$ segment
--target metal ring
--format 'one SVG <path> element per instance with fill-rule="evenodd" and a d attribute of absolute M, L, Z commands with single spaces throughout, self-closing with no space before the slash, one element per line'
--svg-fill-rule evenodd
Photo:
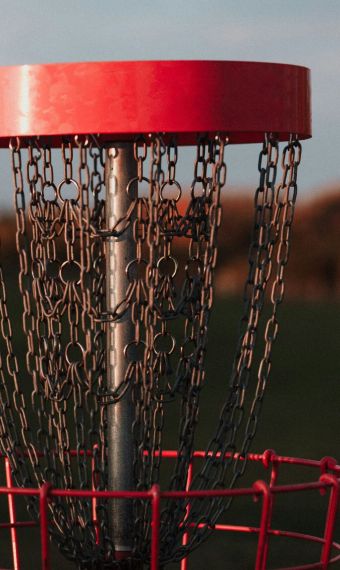
<path fill-rule="evenodd" d="M 182 194 L 182 190 L 180 185 L 177 181 L 173 180 L 172 182 L 166 181 L 161 187 L 160 191 L 160 195 L 162 200 L 174 200 L 176 203 L 180 199 Z M 168 186 L 175 186 L 177 189 L 177 194 L 175 198 L 165 198 L 164 195 L 164 189 Z"/>
<path fill-rule="evenodd" d="M 130 341 L 124 348 L 124 354 L 127 359 L 128 357 L 128 350 L 130 346 L 135 346 L 136 349 L 142 345 L 144 346 L 144 349 L 143 356 L 140 358 L 131 359 L 132 362 L 139 362 L 143 361 L 144 357 L 145 351 L 147 347 L 146 343 L 143 341 L 135 342 L 137 341 Z"/>
<path fill-rule="evenodd" d="M 13 151 L 17 151 L 20 150 L 21 141 L 19 136 L 15 136 L 17 137 L 11 137 L 9 141 L 9 149 Z M 16 144 L 14 146 L 13 141 L 14 139 L 16 142 Z"/>
<path fill-rule="evenodd" d="M 61 266 L 59 271 L 59 275 L 61 280 L 65 285 L 69 285 L 70 283 L 79 285 L 81 280 L 80 276 L 81 272 L 81 268 L 79 263 L 73 260 L 70 261 L 66 260 L 67 261 L 63 262 Z M 79 268 L 79 279 L 73 279 L 65 280 L 63 276 L 63 270 L 67 265 L 71 265 L 76 266 Z"/>
<path fill-rule="evenodd" d="M 70 178 L 69 180 L 64 179 L 59 185 L 57 188 L 57 193 L 60 200 L 64 203 L 67 201 L 72 201 L 73 203 L 79 201 L 80 195 L 80 189 L 78 184 L 74 179 Z M 64 185 L 72 186 L 70 185 L 72 185 L 77 188 L 77 193 L 75 198 L 68 198 L 64 199 L 62 196 L 61 191 Z"/>
<path fill-rule="evenodd" d="M 127 265 L 125 270 L 127 277 L 130 282 L 132 281 L 132 277 L 129 273 L 133 265 L 137 265 L 137 267 L 143 265 L 146 267 L 148 266 L 148 262 L 144 259 L 139 259 L 141 260 L 136 259 L 132 259 Z M 136 277 L 138 278 L 134 279 L 135 281 L 140 279 L 140 277 Z"/>
<path fill-rule="evenodd" d="M 133 177 L 128 183 L 126 189 L 127 194 L 131 201 L 135 200 L 138 196 L 138 184 L 140 184 L 142 182 L 147 182 L 149 185 L 150 181 L 148 178 L 144 177 L 143 176 L 140 180 L 138 177 Z M 131 196 L 130 193 L 130 189 L 132 184 L 136 182 L 137 184 L 137 196 Z"/>
<path fill-rule="evenodd" d="M 89 143 L 89 135 L 75 135 L 74 138 L 74 140 L 76 144 L 79 148 L 81 146 L 85 147 L 88 147 Z M 83 141 L 82 139 L 83 136 Z"/>
<path fill-rule="evenodd" d="M 175 338 L 171 334 L 167 332 L 165 333 L 160 332 L 155 335 L 153 345 L 154 350 L 157 355 L 161 353 L 165 353 L 169 355 L 172 354 L 175 348 L 176 343 Z M 158 338 L 159 338 L 162 337 L 164 338 L 167 337 L 171 339 L 172 346 L 171 346 L 170 350 L 157 350 L 155 345 Z"/>
<path fill-rule="evenodd" d="M 66 347 L 65 350 L 65 356 L 66 360 L 69 365 L 76 364 L 82 362 L 85 351 L 81 344 L 78 342 L 69 342 Z M 81 353 L 81 358 L 77 360 L 72 360 L 71 361 L 69 352 L 71 348 L 79 348 Z"/>
<path fill-rule="evenodd" d="M 168 274 L 161 271 L 163 270 L 160 269 L 160 265 L 165 259 L 165 261 L 169 260 L 173 261 L 174 265 L 174 268 L 171 274 L 172 279 L 176 275 L 178 267 L 178 261 L 172 256 L 170 255 L 166 257 L 164 256 L 160 257 L 158 261 L 157 262 L 157 268 L 160 272 L 161 276 L 163 277 Z"/>

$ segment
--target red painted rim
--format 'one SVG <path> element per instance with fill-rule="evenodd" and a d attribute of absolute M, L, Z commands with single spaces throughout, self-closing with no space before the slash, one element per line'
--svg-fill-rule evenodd
<path fill-rule="evenodd" d="M 153 133 L 176 133 L 178 144 L 192 144 L 196 142 L 198 134 L 221 134 L 229 137 L 230 143 L 248 143 L 262 141 L 265 133 L 276 133 L 280 140 L 287 140 L 292 132 L 302 139 L 311 137 L 310 73 L 307 68 L 293 65 L 270 63 L 226 61 L 125 61 L 12 66 L 0 68 L 0 146 L 7 146 L 10 137 L 28 137 L 32 136 L 51 137 L 51 144 L 59 144 L 62 136 L 81 134 L 101 134 L 104 140 L 129 140 L 138 135 Z"/>

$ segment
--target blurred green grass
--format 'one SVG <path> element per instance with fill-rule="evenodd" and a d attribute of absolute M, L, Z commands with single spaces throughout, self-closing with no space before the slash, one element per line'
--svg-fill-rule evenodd
<path fill-rule="evenodd" d="M 323 455 L 340 456 L 340 304 L 333 301 L 320 301 L 316 302 L 287 300 L 279 310 L 280 331 L 278 339 L 273 351 L 273 365 L 257 434 L 251 450 L 261 452 L 268 447 L 280 454 L 320 459 Z M 238 298 L 217 298 L 210 324 L 207 363 L 207 382 L 202 394 L 200 420 L 196 441 L 196 448 L 203 448 L 212 434 L 227 387 L 237 338 L 238 324 L 241 313 L 241 304 Z M 252 535 L 246 537 L 235 534 L 216 533 L 200 549 L 193 553 L 189 569 L 198 570 L 228 568 L 246 570 L 254 567 L 256 547 L 256 537 Z M 281 497 L 277 500 L 273 524 L 278 527 L 301 530 L 322 535 L 326 500 L 316 493 L 300 497 Z M 317 561 L 321 547 L 282 539 L 271 539 L 270 568 L 291 564 Z M 39 568 L 39 537 L 36 531 L 19 531 L 19 538 L 22 554 L 22 570 Z M 258 521 L 260 505 L 254 505 L 250 499 L 234 502 L 225 520 L 230 523 L 254 524 Z M 0 530 L 0 568 L 11 568 L 8 531 Z M 12 279 L 15 272 L 8 271 L 6 275 L 9 281 L 9 304 L 19 324 L 19 302 Z M 262 468 L 250 466 L 241 484 L 248 485 L 255 479 L 265 477 Z M 280 481 L 302 480 L 301 472 L 284 468 Z M 54 568 L 73 568 L 53 550 Z M 167 436 L 169 446 L 175 446 L 177 439 L 174 425 L 169 425 Z M 8 516 L 5 501 L 1 497 L 0 508 L 0 521 L 6 521 Z M 22 338 L 19 325 L 15 332 L 16 347 L 23 354 Z M 27 518 L 23 504 L 19 509 L 19 515 Z M 251 383 L 256 382 L 256 373 L 252 378 Z"/>

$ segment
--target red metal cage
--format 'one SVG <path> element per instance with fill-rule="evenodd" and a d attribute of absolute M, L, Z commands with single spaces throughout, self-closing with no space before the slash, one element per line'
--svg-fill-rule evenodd
<path fill-rule="evenodd" d="M 311 120 L 309 70 L 304 67 L 272 63 L 208 61 L 148 61 L 144 62 L 102 62 L 6 67 L 0 69 L 0 147 L 26 147 L 29 137 L 39 137 L 39 142 L 52 147 L 60 146 L 64 136 L 99 134 L 103 143 L 110 141 L 133 141 L 141 135 L 146 138 L 153 133 L 161 133 L 165 140 L 176 132 L 178 145 L 193 145 L 199 134 L 221 136 L 230 143 L 262 142 L 271 133 L 282 142 L 294 137 L 305 139 L 311 137 Z M 14 486 L 8 457 L 0 456 L 5 473 L 6 486 L 0 488 L 0 495 L 6 497 L 10 521 L 0 523 L 0 567 L 2 546 L 6 536 L 11 543 L 13 570 L 21 569 L 21 553 L 18 540 L 18 529 L 33 527 L 40 531 L 42 570 L 52 570 L 48 529 L 49 524 L 48 503 L 52 497 L 68 497 L 87 498 L 92 501 L 93 524 L 96 525 L 96 502 L 99 497 L 150 501 L 152 510 L 151 529 L 151 570 L 159 569 L 160 508 L 162 500 L 219 497 L 245 497 L 262 503 L 258 525 L 214 524 L 212 531 L 257 535 L 257 550 L 254 563 L 256 570 L 265 570 L 268 566 L 270 539 L 277 536 L 320 544 L 320 558 L 314 563 L 291 567 L 297 569 L 326 568 L 340 559 L 340 543 L 333 541 L 339 493 L 340 466 L 331 457 L 318 461 L 278 456 L 270 449 L 261 454 L 249 454 L 246 459 L 264 466 L 267 481 L 257 480 L 249 487 L 198 491 L 190 490 L 195 465 L 207 452 L 196 451 L 187 470 L 187 491 L 163 491 L 157 484 L 146 492 L 128 491 L 96 491 L 94 481 L 93 490 L 57 489 L 46 483 L 40 488 L 23 488 Z M 285 494 L 302 494 L 308 491 L 322 492 L 328 502 L 328 509 L 322 536 L 274 528 L 272 520 L 277 496 Z M 280 465 L 303 467 L 313 474 L 312 481 L 282 485 L 277 483 Z M 39 523 L 19 518 L 16 511 L 19 498 L 38 497 L 40 506 Z M 164 451 L 161 456 L 169 460 L 177 458 L 177 451 Z M 180 562 L 181 570 L 190 569 L 190 556 Z M 183 545 L 187 544 L 188 534 L 183 535 Z M 80 452 L 70 452 L 76 459 Z M 92 465 L 92 480 L 96 476 Z M 97 523 L 96 532 L 101 532 Z"/>
<path fill-rule="evenodd" d="M 51 562 L 48 529 L 48 502 L 51 497 L 66 497 L 91 498 L 93 507 L 93 523 L 96 524 L 96 501 L 99 497 L 123 499 L 140 499 L 151 502 L 152 509 L 151 530 L 151 570 L 159 570 L 158 554 L 159 548 L 160 514 L 161 500 L 166 499 L 175 500 L 193 497 L 205 498 L 210 497 L 248 497 L 252 500 L 261 502 L 261 512 L 258 526 L 215 524 L 211 530 L 228 533 L 255 534 L 257 538 L 257 549 L 254 564 L 255 570 L 267 570 L 268 566 L 269 545 L 271 537 L 278 537 L 320 544 L 320 557 L 317 562 L 280 568 L 280 570 L 299 570 L 326 569 L 340 560 L 340 543 L 335 540 L 334 535 L 339 499 L 340 466 L 334 458 L 326 457 L 319 461 L 281 456 L 270 449 L 261 454 L 248 454 L 247 459 L 252 462 L 261 463 L 264 469 L 267 481 L 261 479 L 256 481 L 249 487 L 230 489 L 218 489 L 202 491 L 162 491 L 157 484 L 148 491 L 143 492 L 79 490 L 69 489 L 57 489 L 46 483 L 40 488 L 19 488 L 14 486 L 8 459 L 1 455 L 2 467 L 5 471 L 6 486 L 0 488 L 0 495 L 5 496 L 8 504 L 9 522 L 0 522 L 1 541 L 4 545 L 7 530 L 7 540 L 11 540 L 13 570 L 21 570 L 21 555 L 18 540 L 18 528 L 39 527 L 41 547 L 41 570 L 52 570 Z M 275 502 L 275 498 L 279 495 L 296 494 L 300 495 L 308 491 L 314 491 L 324 495 L 327 502 L 327 514 L 324 524 L 323 536 L 316 536 L 303 532 L 274 528 L 272 524 Z M 19 497 L 39 497 L 40 523 L 18 519 L 16 512 L 16 503 Z M 302 467 L 305 475 L 312 476 L 312 481 L 292 484 L 278 484 L 279 469 L 281 465 Z M 188 473 L 187 487 L 190 487 L 194 469 L 194 463 L 206 454 L 202 451 L 195 451 Z M 190 556 L 180 562 L 180 570 L 190 570 Z M 177 458 L 177 451 L 163 451 L 162 458 L 173 459 Z M 187 535 L 183 535 L 183 544 L 186 544 Z M 88 450 L 88 456 L 92 457 L 92 452 Z M 0 548 L 0 565 L 2 564 Z M 71 452 L 75 457 L 77 452 Z"/>

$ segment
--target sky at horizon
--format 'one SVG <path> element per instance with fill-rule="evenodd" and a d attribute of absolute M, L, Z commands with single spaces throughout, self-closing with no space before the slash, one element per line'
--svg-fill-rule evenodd
<path fill-rule="evenodd" d="M 302 197 L 306 197 L 321 188 L 340 187 L 340 32 L 340 1 L 336 0 L 209 0 L 173 0 L 169 3 L 162 0 L 130 0 L 124 3 L 113 0 L 58 0 L 1 0 L 0 43 L 0 65 L 11 65 L 76 61 L 166 59 L 219 59 L 267 61 L 305 65 L 312 70 L 313 139 L 305 142 L 299 184 Z M 228 180 L 232 187 L 256 187 L 258 145 L 228 148 Z M 1 207 L 8 207 L 11 202 L 7 152 L 1 151 L 0 161 Z"/>

